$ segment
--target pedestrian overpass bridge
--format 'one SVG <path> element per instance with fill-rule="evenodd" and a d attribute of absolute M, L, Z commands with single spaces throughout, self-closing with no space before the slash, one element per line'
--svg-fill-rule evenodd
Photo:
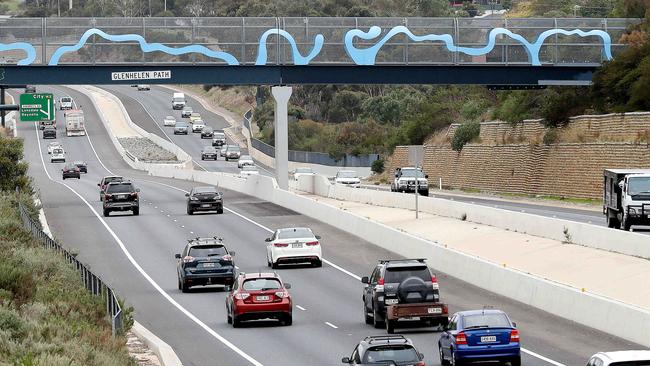
<path fill-rule="evenodd" d="M 0 84 L 115 84 L 154 83 L 270 85 L 311 84 L 476 84 L 505 86 L 588 85 L 595 69 L 621 52 L 626 46 L 620 43 L 621 36 L 630 25 L 638 23 L 639 19 L 543 18 L 509 19 L 468 18 L 305 18 L 12 18 L 0 20 Z"/>

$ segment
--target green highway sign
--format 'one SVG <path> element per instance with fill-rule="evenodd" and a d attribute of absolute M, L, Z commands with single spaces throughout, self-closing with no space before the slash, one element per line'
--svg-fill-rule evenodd
<path fill-rule="evenodd" d="M 20 117 L 21 121 L 30 121 L 53 120 L 55 112 L 53 94 L 49 93 L 28 93 L 20 95 Z"/>

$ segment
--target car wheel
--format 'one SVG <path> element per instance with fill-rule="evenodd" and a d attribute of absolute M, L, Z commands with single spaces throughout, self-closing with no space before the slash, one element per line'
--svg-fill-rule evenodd
<path fill-rule="evenodd" d="M 189 215 L 193 215 L 193 212 L 188 206 L 187 210 L 187 214 Z"/>
<path fill-rule="evenodd" d="M 80 179 L 80 175 L 76 178 L 79 179 Z"/>
<path fill-rule="evenodd" d="M 181 281 L 179 277 L 177 280 L 177 285 L 179 290 L 182 290 Z"/>
<path fill-rule="evenodd" d="M 521 366 L 521 357 L 519 356 L 516 357 L 510 360 L 510 365 L 513 366 Z"/>
<path fill-rule="evenodd" d="M 106 209 L 103 210 L 103 215 L 104 217 L 108 217 L 110 214 L 110 210 Z"/>
<path fill-rule="evenodd" d="M 182 279 L 180 284 L 181 288 L 180 289 L 182 293 L 187 293 L 189 291 L 189 287 L 185 281 L 183 280 Z"/>
<path fill-rule="evenodd" d="M 458 366 L 462 365 L 462 361 L 457 358 L 455 353 L 453 349 L 451 350 L 451 354 L 450 361 L 452 366 Z"/>
<path fill-rule="evenodd" d="M 64 180 L 67 178 L 64 176 L 61 178 Z"/>
<path fill-rule="evenodd" d="M 272 267 L 272 264 L 268 257 L 268 254 L 267 257 L 267 265 L 268 267 Z"/>
<path fill-rule="evenodd" d="M 233 315 L 232 320 L 232 324 L 233 328 L 239 328 L 241 326 L 241 322 L 237 317 Z"/>
<path fill-rule="evenodd" d="M 218 209 L 217 212 L 219 214 L 223 214 L 224 211 L 223 208 L 222 209 Z"/>
<path fill-rule="evenodd" d="M 395 321 L 387 319 L 386 319 L 384 323 L 385 323 L 386 330 L 388 334 L 393 334 L 395 329 Z"/>
<path fill-rule="evenodd" d="M 289 315 L 285 316 L 283 320 L 281 321 L 284 326 L 291 326 L 292 324 L 292 316 L 290 313 Z"/>
<path fill-rule="evenodd" d="M 277 261 L 275 262 L 271 262 L 271 268 L 273 269 L 277 269 L 278 267 L 279 266 Z"/>
<path fill-rule="evenodd" d="M 318 259 L 314 261 L 313 265 L 318 268 L 322 267 L 322 260 Z"/>
<path fill-rule="evenodd" d="M 376 310 L 373 307 L 373 326 L 377 329 L 378 329 L 382 328 L 383 322 L 380 318 L 380 317 Z"/>
<path fill-rule="evenodd" d="M 233 320 L 232 322 L 232 316 L 231 318 L 230 312 L 227 311 L 227 322 L 228 324 L 232 324 Z"/>
<path fill-rule="evenodd" d="M 139 207 L 137 207 L 132 210 L 134 211 L 132 211 L 134 216 L 138 216 L 139 214 Z"/>
<path fill-rule="evenodd" d="M 365 322 L 365 324 L 369 325 L 373 324 L 373 320 L 372 316 L 368 315 L 368 313 L 364 300 L 363 305 L 363 311 Z"/>
<path fill-rule="evenodd" d="M 202 156 L 201 159 L 203 161 L 206 159 Z"/>
<path fill-rule="evenodd" d="M 427 191 L 423 191 L 422 194 L 424 196 L 429 196 L 429 190 L 425 190 Z"/>
<path fill-rule="evenodd" d="M 626 231 L 630 231 L 631 227 L 631 223 L 624 217 L 622 222 L 621 223 L 621 228 Z"/>
<path fill-rule="evenodd" d="M 442 347 L 440 343 L 438 343 L 439 353 L 440 362 L 441 366 L 448 366 L 448 364 L 447 360 L 445 360 Z"/>

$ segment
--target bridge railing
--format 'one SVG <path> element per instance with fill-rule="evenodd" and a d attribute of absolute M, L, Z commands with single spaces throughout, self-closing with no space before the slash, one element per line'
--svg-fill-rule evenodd
<path fill-rule="evenodd" d="M 79 273 L 86 289 L 92 294 L 96 296 L 100 296 L 106 305 L 106 310 L 108 317 L 111 321 L 113 335 L 121 334 L 123 330 L 123 313 L 117 296 L 112 288 L 105 284 L 103 280 L 97 275 L 92 272 L 85 264 L 76 259 L 76 256 L 69 252 L 60 244 L 45 233 L 41 229 L 31 217 L 22 203 L 18 203 L 23 227 L 46 248 L 54 251 L 64 257 L 66 261 L 72 265 Z"/>
<path fill-rule="evenodd" d="M 625 47 L 619 40 L 629 25 L 639 23 L 639 19 L 547 18 L 503 19 L 481 18 L 314 18 L 153 18 L 12 18 L 0 20 L 0 46 L 14 45 L 0 50 L 0 62 L 27 64 L 29 53 L 33 52 L 30 64 L 159 64 L 163 63 L 178 64 L 285 65 L 303 64 L 318 65 L 339 65 L 374 64 L 382 65 L 531 64 L 552 65 L 599 64 L 610 55 L 614 56 Z"/>

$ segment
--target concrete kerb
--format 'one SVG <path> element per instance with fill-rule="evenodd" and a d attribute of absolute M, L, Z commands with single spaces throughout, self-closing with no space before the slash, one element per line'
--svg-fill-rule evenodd
<path fill-rule="evenodd" d="M 171 347 L 169 345 L 136 321 L 134 323 L 131 329 L 133 333 L 152 350 L 158 358 L 162 366 L 182 366 L 182 363 Z"/>
<path fill-rule="evenodd" d="M 208 184 L 222 183 L 224 187 L 268 201 L 301 213 L 350 233 L 364 238 L 373 244 L 407 257 L 425 257 L 431 266 L 450 275 L 496 293 L 535 307 L 556 315 L 646 346 L 650 346 L 646 333 L 650 326 L 650 311 L 601 296 L 590 293 L 513 269 L 449 248 L 442 244 L 424 239 L 321 202 L 286 191 L 278 189 L 272 178 L 261 176 L 250 177 L 243 182 L 232 177 L 228 177 L 221 173 L 201 172 L 181 172 L 163 168 L 150 171 L 154 175 L 193 180 Z M 301 179 L 294 186 L 309 185 L 309 178 Z M 312 178 L 312 184 L 323 184 L 314 182 L 316 178 Z M 401 243 L 397 247 L 394 243 Z"/>

